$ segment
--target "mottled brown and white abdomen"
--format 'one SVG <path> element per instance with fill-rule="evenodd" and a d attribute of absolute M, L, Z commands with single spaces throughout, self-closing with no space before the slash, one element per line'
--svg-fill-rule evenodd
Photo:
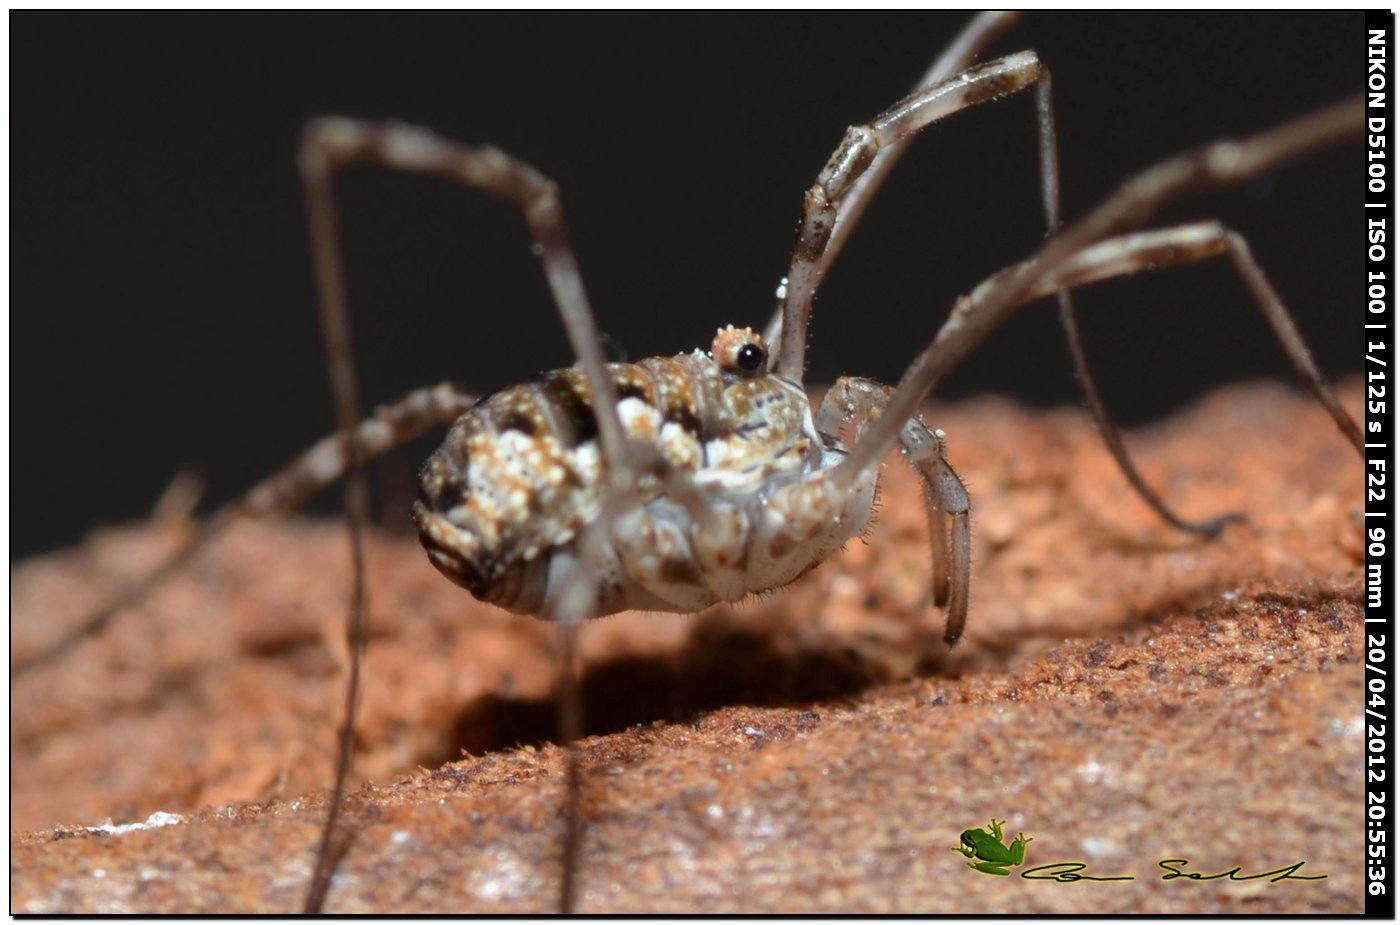
<path fill-rule="evenodd" d="M 593 616 L 629 609 L 690 612 L 790 582 L 867 527 L 873 500 L 875 472 L 851 490 L 837 491 L 825 475 L 840 456 L 817 435 L 806 396 L 797 384 L 750 365 L 752 347 L 763 360 L 762 339 L 747 329 L 719 331 L 713 351 L 608 366 L 618 398 L 618 414 L 630 439 L 654 448 L 667 474 L 643 477 L 609 526 Z M 489 396 L 460 418 L 424 467 L 415 512 L 423 544 L 436 568 L 479 598 L 516 612 L 547 616 L 547 602 L 577 563 L 580 532 L 601 515 L 607 470 L 600 453 L 593 400 L 581 370 L 556 370 Z M 667 492 L 667 477 L 684 480 L 685 491 Z"/>

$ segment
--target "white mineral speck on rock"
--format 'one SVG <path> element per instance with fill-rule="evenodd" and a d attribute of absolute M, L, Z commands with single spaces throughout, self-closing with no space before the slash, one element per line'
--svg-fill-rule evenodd
<path fill-rule="evenodd" d="M 178 814 L 157 811 L 152 813 L 145 822 L 116 825 L 105 823 L 99 826 L 87 827 L 87 831 L 112 835 L 118 835 L 130 832 L 176 824 L 184 821 L 184 817 Z"/>

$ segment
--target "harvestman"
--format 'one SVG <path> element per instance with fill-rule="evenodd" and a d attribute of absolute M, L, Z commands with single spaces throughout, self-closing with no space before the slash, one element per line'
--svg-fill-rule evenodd
<path fill-rule="evenodd" d="M 1168 201 L 1198 189 L 1227 185 L 1361 131 L 1361 101 L 1346 102 L 1240 142 L 1222 141 L 1162 163 L 1132 179 L 1081 220 L 1062 228 L 1049 70 L 1029 51 L 971 67 L 979 52 L 1011 19 L 994 13 L 976 18 L 907 98 L 847 133 L 805 197 L 802 221 L 777 311 L 763 333 L 729 327 L 719 331 L 709 352 L 608 365 L 565 231 L 556 187 L 533 167 L 497 149 L 462 146 L 413 127 L 327 117 L 307 126 L 301 157 L 321 318 L 340 436 L 327 439 L 211 519 L 200 536 L 131 593 L 88 621 L 83 632 L 92 633 L 239 517 L 287 510 L 344 476 L 355 576 L 348 637 L 353 652 L 335 786 L 306 906 L 320 910 L 340 848 L 338 821 L 351 754 L 364 628 L 361 535 L 367 508 L 363 462 L 436 426 L 456 422 L 426 467 L 415 515 L 423 543 L 437 568 L 481 599 L 558 623 L 561 655 L 560 733 L 566 743 L 578 737 L 582 723 L 574 662 L 578 627 L 589 617 L 635 608 L 687 612 L 784 585 L 818 564 L 869 525 L 880 465 L 896 444 L 924 482 L 931 541 L 933 601 L 947 610 L 946 642 L 957 642 L 969 611 L 970 545 L 968 496 L 948 462 L 942 432 L 928 428 L 917 412 L 925 398 L 971 349 L 1021 305 L 1054 294 L 1080 381 L 1103 437 L 1128 480 L 1163 519 L 1183 530 L 1214 536 L 1235 514 L 1192 523 L 1175 515 L 1140 477 L 1098 398 L 1079 342 L 1068 289 L 1127 273 L 1229 255 L 1305 383 L 1360 452 L 1361 434 L 1325 383 L 1284 307 L 1240 236 L 1212 221 L 1132 233 Z M 578 364 L 481 398 L 449 384 L 415 392 L 361 422 L 332 189 L 334 172 L 355 163 L 438 176 L 516 203 L 523 214 Z M 1052 238 L 1031 258 L 994 275 L 957 302 L 949 318 L 893 388 L 866 379 L 840 378 L 813 413 L 802 383 L 807 326 L 814 293 L 867 203 L 912 136 L 945 116 L 1028 88 L 1036 91 L 1044 214 Z M 580 837 L 578 756 L 571 750 L 560 904 L 573 909 Z M 67 637 L 17 670 L 54 658 L 77 637 Z M 854 440 L 842 442 L 844 426 L 854 424 Z"/>

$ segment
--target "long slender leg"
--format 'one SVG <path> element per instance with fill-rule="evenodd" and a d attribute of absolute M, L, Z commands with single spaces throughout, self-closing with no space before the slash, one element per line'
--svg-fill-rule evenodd
<path fill-rule="evenodd" d="M 361 407 L 350 316 L 346 304 L 344 275 L 341 269 L 335 210 L 331 188 L 332 161 L 325 151 L 303 139 L 300 161 L 322 338 L 330 392 L 340 444 L 347 461 L 343 490 L 350 548 L 352 582 L 346 629 L 349 664 L 344 713 L 338 735 L 335 779 L 303 911 L 312 914 L 320 913 L 334 868 L 349 846 L 348 835 L 341 835 L 338 824 L 343 804 L 345 786 L 353 763 L 354 727 L 357 714 L 367 621 L 363 534 L 368 515 L 368 485 L 352 435 Z"/>
<path fill-rule="evenodd" d="M 1364 440 L 1359 427 L 1341 405 L 1311 355 L 1290 314 L 1242 235 L 1213 221 L 1208 221 L 1112 238 L 1082 251 L 1036 289 L 1032 297 L 1040 296 L 1051 286 L 1075 287 L 1139 271 L 1181 265 L 1227 254 L 1289 357 L 1302 382 L 1329 413 L 1340 430 L 1361 454 Z"/>
<path fill-rule="evenodd" d="M 1235 514 L 1226 514 L 1203 521 L 1188 521 L 1176 514 L 1148 484 L 1132 460 L 1118 430 L 1112 421 L 1089 368 L 1073 306 L 1069 289 L 1061 289 L 1055 293 L 1060 324 L 1065 335 L 1076 377 L 1083 391 L 1087 405 L 1104 441 L 1122 472 L 1139 496 L 1167 523 L 1180 530 L 1210 536 L 1218 535 L 1225 525 L 1241 518 Z M 1053 234 L 1062 225 L 1058 159 L 1051 76 L 1048 69 L 1036 88 L 1041 175 L 1042 203 L 1048 234 Z"/>
<path fill-rule="evenodd" d="M 1253 294 L 1260 309 L 1279 338 L 1305 385 L 1329 412 L 1342 433 L 1360 453 L 1364 437 L 1322 376 L 1286 309 L 1242 236 L 1212 220 L 1156 230 L 1127 234 L 1102 241 L 1071 257 L 1049 275 L 1038 278 L 1034 288 L 1024 294 L 1022 305 L 1062 291 L 1152 269 L 1160 269 L 1189 264 L 1219 256 L 1228 256 Z M 1023 263 L 998 273 L 959 303 L 957 311 L 971 312 L 980 309 L 982 299 L 995 292 L 998 286 L 1028 265 Z"/>
<path fill-rule="evenodd" d="M 582 692 L 579 685 L 578 642 L 581 619 L 560 619 L 556 617 L 560 672 L 559 690 L 556 699 L 556 716 L 560 739 L 566 746 L 582 737 L 584 718 Z M 582 846 L 583 824 L 579 795 L 583 784 L 583 770 L 577 749 L 569 747 L 566 751 L 566 786 L 569 797 L 565 805 L 565 828 L 560 896 L 560 912 L 569 913 L 575 909 L 578 891 L 578 861 Z M 658 480 L 672 497 L 686 506 L 702 529 L 715 517 L 691 482 L 683 477 L 650 445 L 640 444 L 632 448 L 631 462 L 637 475 Z M 601 558 L 600 545 L 609 542 L 610 524 L 627 508 L 646 495 L 646 485 L 641 477 L 630 484 L 611 491 L 597 519 L 587 526 L 583 535 L 583 561 Z M 573 581 L 561 593 L 557 607 L 583 608 L 584 603 L 570 604 L 564 600 L 570 593 L 591 598 L 596 589 L 591 581 Z"/>
<path fill-rule="evenodd" d="M 599 545 L 609 514 L 634 478 L 628 447 L 618 413 L 614 386 L 607 373 L 601 341 L 566 232 L 555 184 L 531 166 L 494 148 L 457 145 L 416 127 L 323 117 L 307 126 L 301 156 L 319 298 L 332 366 L 332 385 L 343 433 L 348 433 L 357 415 L 347 308 L 332 188 L 333 173 L 351 165 L 368 164 L 406 172 L 440 177 L 516 203 L 525 219 L 568 336 L 590 389 L 601 451 L 610 478 L 602 517 L 582 532 L 584 554 L 545 615 L 564 627 L 566 656 L 561 675 L 560 721 L 566 749 L 582 725 L 572 654 L 572 634 L 588 615 L 596 596 Z M 353 655 L 335 784 L 305 906 L 307 912 L 320 911 L 334 866 L 336 827 L 351 759 L 362 622 L 362 568 L 357 551 L 363 492 L 352 447 L 346 491 L 356 581 L 348 633 Z M 565 912 L 572 906 L 579 837 L 577 795 L 581 770 L 571 755 L 561 902 Z"/>
<path fill-rule="evenodd" d="M 559 689 L 556 696 L 556 721 L 565 752 L 567 798 L 564 807 L 564 837 L 561 849 L 563 858 L 559 901 L 560 913 L 571 914 L 576 907 L 578 859 L 581 853 L 583 829 L 580 800 L 583 783 L 583 770 L 578 750 L 571 745 L 584 735 L 584 716 L 582 691 L 579 681 L 578 648 L 579 622 L 558 625 L 555 635 L 559 653 Z"/>
<path fill-rule="evenodd" d="M 598 330 L 564 226 L 556 185 L 533 167 L 493 147 L 472 147 L 445 140 L 424 129 L 397 124 L 374 123 L 342 118 L 321 118 L 308 125 L 301 159 L 308 189 L 309 210 L 329 227 L 317 231 L 313 246 L 321 298 L 336 315 L 347 315 L 330 183 L 333 172 L 361 164 L 439 177 L 515 203 L 525 219 L 573 350 L 592 390 L 603 452 L 610 462 L 626 460 L 626 440 L 617 414 L 615 390 L 606 372 L 606 362 Z"/>
<path fill-rule="evenodd" d="M 1053 236 L 1032 258 L 988 279 L 969 296 L 960 299 L 930 344 L 918 354 L 905 372 L 885 414 L 871 426 L 839 466 L 843 479 L 852 484 L 862 470 L 887 454 L 899 437 L 900 422 L 912 415 L 927 396 L 976 345 L 1037 293 L 1048 294 L 1067 284 L 1060 276 L 1062 268 L 1091 246 L 1145 223 L 1166 204 L 1198 190 L 1231 185 L 1311 152 L 1359 136 L 1363 129 L 1364 100 L 1357 96 L 1240 141 L 1224 140 L 1161 162 L 1128 180 L 1100 205 Z M 1309 358 L 1295 351 L 1301 340 L 1283 338 L 1295 366 L 1316 368 Z M 1341 409 L 1334 397 L 1326 402 L 1329 408 Z M 1316 386 L 1330 392 L 1320 378 Z M 1343 427 L 1349 436 L 1356 427 Z"/>
<path fill-rule="evenodd" d="M 346 632 L 350 669 L 346 689 L 346 706 L 338 740 L 336 772 L 327 820 L 323 829 L 312 878 L 305 901 L 305 911 L 320 912 L 330 882 L 330 874 L 349 845 L 348 837 L 338 838 L 337 822 L 354 755 L 354 718 L 358 709 L 363 652 L 367 641 L 367 598 L 364 580 L 363 530 L 368 516 L 368 490 L 363 468 L 366 447 L 356 438 L 366 429 L 370 449 L 382 445 L 386 449 L 409 438 L 406 432 L 393 441 L 393 427 L 374 427 L 375 424 L 390 422 L 397 417 L 411 416 L 414 405 L 400 405 L 385 415 L 389 421 L 374 420 L 356 428 L 358 391 L 337 392 L 337 390 L 357 381 L 351 352 L 331 361 L 340 373 L 331 372 L 332 390 L 336 392 L 337 415 L 342 425 L 340 437 L 312 448 L 297 467 L 263 491 L 251 493 L 249 503 L 274 505 L 290 499 L 287 496 L 310 493 L 314 485 L 344 475 L 347 516 L 351 541 L 352 593 Z M 451 389 L 431 390 L 423 397 L 423 410 L 437 410 L 428 418 L 444 419 L 450 413 L 454 418 L 463 411 L 468 397 Z M 338 339 L 332 332 L 326 334 L 327 352 L 349 350 L 348 326 Z"/>
<path fill-rule="evenodd" d="M 790 329 L 805 342 L 807 320 L 815 290 L 869 199 L 910 140 L 908 135 L 896 139 L 878 137 L 884 114 L 867 126 L 851 129 L 807 198 L 803 226 L 776 318 L 767 327 L 778 347 L 774 352 L 776 369 L 800 380 L 803 344 L 782 342 L 781 334 Z M 1068 289 L 1056 293 L 1059 319 L 1086 402 L 1108 448 L 1133 488 L 1162 519 L 1180 530 L 1212 536 L 1237 517 L 1231 513 L 1200 522 L 1187 521 L 1171 510 L 1140 474 L 1108 413 L 1089 369 Z M 1051 72 L 1037 62 L 1030 82 L 1035 84 L 1043 213 L 1049 234 L 1062 224 Z M 948 52 L 937 62 L 915 93 L 889 111 L 929 107 L 942 89 L 931 86 L 945 76 L 939 66 L 952 67 L 966 59 Z M 978 18 L 961 44 L 969 56 L 1008 23 L 994 17 Z M 950 110 L 926 113 L 919 122 L 909 122 L 906 129 L 910 134 L 951 112 L 991 98 L 980 91 L 969 95 Z M 972 81 L 981 70 L 975 68 L 957 79 Z M 857 155 L 848 153 L 853 141 L 863 147 Z M 841 179 L 843 169 L 854 172 L 850 179 Z M 801 259 L 804 249 L 812 253 L 807 261 Z M 1012 59 L 984 66 L 990 68 Z M 831 228 L 823 230 L 829 218 Z"/>
<path fill-rule="evenodd" d="M 840 201 L 833 223 L 833 231 L 822 252 L 818 268 L 819 278 L 825 275 L 875 194 L 898 160 L 908 149 L 911 139 L 907 137 L 882 147 Z M 1019 18 L 1020 13 L 1009 11 L 985 11 L 978 14 L 921 77 L 911 92 L 916 93 L 946 80 L 967 69 L 984 49 Z"/>
<path fill-rule="evenodd" d="M 833 222 L 833 231 L 818 259 L 817 279 L 824 278 L 867 207 L 899 159 L 909 148 L 909 138 L 892 143 L 879 151 L 839 203 Z M 910 92 L 914 93 L 937 84 L 968 68 L 987 46 L 1018 19 L 1020 14 L 1013 11 L 985 11 L 976 15 L 913 86 Z M 774 364 L 780 351 L 785 292 L 779 296 L 775 310 L 762 333 L 772 349 L 771 358 Z"/>
<path fill-rule="evenodd" d="M 349 470 L 349 455 L 340 436 L 324 439 L 237 499 L 216 511 L 199 527 L 197 532 L 160 566 L 43 650 L 11 665 L 14 677 L 57 659 L 82 639 L 97 633 L 116 616 L 148 597 L 169 577 L 175 574 L 238 520 L 291 512 L 306 503 L 312 496 L 341 478 Z M 453 421 L 475 403 L 478 397 L 455 385 L 448 383 L 415 392 L 377 409 L 373 416 L 357 425 L 352 442 L 360 460 L 365 462 L 438 426 Z"/>
<path fill-rule="evenodd" d="M 1037 277 L 1033 288 L 1024 295 L 1024 303 L 1053 294 L 1063 296 L 1070 289 L 1145 270 L 1179 266 L 1223 255 L 1230 257 L 1309 389 L 1331 414 L 1338 427 L 1360 453 L 1363 439 L 1358 427 L 1342 407 L 1318 369 L 1285 308 L 1242 236 L 1212 221 L 1114 237 L 1086 248 L 1061 264 L 1054 272 Z M 965 489 L 947 462 L 940 432 L 930 431 L 917 415 L 906 420 L 896 435 L 906 458 L 924 479 L 933 561 L 932 595 L 936 603 L 948 602 L 948 628 L 945 638 L 952 645 L 961 634 L 967 610 L 970 567 L 970 537 L 967 524 L 968 501 Z M 866 430 L 877 427 L 881 418 L 890 416 L 895 390 L 870 380 L 843 377 L 826 394 L 814 420 L 821 433 L 835 437 L 843 423 L 858 418 L 863 422 L 856 435 L 857 446 L 863 445 Z M 959 307 L 970 311 L 1003 281 L 1025 270 L 1025 264 L 1007 269 L 981 285 Z M 950 538 L 943 518 L 954 518 Z M 853 465 L 854 451 L 841 466 Z M 1216 519 L 1222 523 L 1238 514 Z"/>
<path fill-rule="evenodd" d="M 880 152 L 913 136 L 916 132 L 953 113 L 1031 87 L 1045 72 L 1034 52 L 1023 52 L 973 67 L 952 78 L 920 90 L 899 101 L 866 124 L 850 127 L 805 197 L 803 216 L 784 288 L 782 335 L 774 368 L 779 375 L 801 382 L 804 368 L 807 330 L 812 301 L 820 281 L 843 201 L 879 156 Z"/>
<path fill-rule="evenodd" d="M 936 605 L 947 609 L 946 641 L 951 647 L 962 635 L 968 611 L 971 563 L 970 504 L 966 489 L 946 459 L 942 432 L 930 429 L 919 414 L 905 420 L 899 438 L 905 460 L 923 480 L 933 566 L 931 595 Z M 873 380 L 844 376 L 827 391 L 813 421 L 823 436 L 837 437 L 843 423 L 857 420 L 856 441 L 866 426 L 884 414 L 894 389 Z"/>

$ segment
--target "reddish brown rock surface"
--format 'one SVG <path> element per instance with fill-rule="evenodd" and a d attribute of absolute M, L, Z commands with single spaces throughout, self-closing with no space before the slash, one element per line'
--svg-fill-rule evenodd
<path fill-rule="evenodd" d="M 927 551 L 917 486 L 900 465 L 889 465 L 875 532 L 789 590 L 744 606 L 691 617 L 632 614 L 596 622 L 584 634 L 590 737 L 582 747 L 587 770 L 581 911 L 1360 912 L 1363 894 L 1360 466 L 1354 453 L 1312 402 L 1271 386 L 1231 388 L 1130 441 L 1148 475 L 1188 515 L 1248 511 L 1218 542 L 1203 542 L 1162 528 L 1122 481 L 1087 421 L 1076 412 L 1037 414 L 993 400 L 946 407 L 934 415 L 974 496 L 975 579 L 968 637 L 950 656 L 940 643 L 941 619 L 923 606 Z M 338 526 L 297 521 L 241 526 L 148 601 L 57 662 L 12 683 L 12 911 L 291 911 L 299 905 L 311 858 L 331 757 L 344 660 L 345 541 Z M 330 890 L 329 911 L 548 911 L 557 893 L 562 765 L 557 747 L 509 749 L 552 736 L 550 635 L 546 626 L 479 606 L 432 571 L 413 540 L 383 539 L 372 544 L 373 627 L 356 771 L 377 784 L 353 797 L 357 834 Z M 13 649 L 20 658 L 157 560 L 169 530 L 104 530 L 80 550 L 22 564 L 13 572 Z M 980 875 L 953 851 L 959 832 L 995 817 L 1031 837 L 1025 867 L 1077 859 L 1096 875 L 1133 875 L 1134 881 L 1057 883 Z M 1161 858 L 1189 858 L 1190 870 L 1260 872 L 1301 862 L 1322 880 L 1162 881 Z M 139 821 L 156 811 L 185 814 L 185 823 L 106 835 L 84 827 Z"/>

